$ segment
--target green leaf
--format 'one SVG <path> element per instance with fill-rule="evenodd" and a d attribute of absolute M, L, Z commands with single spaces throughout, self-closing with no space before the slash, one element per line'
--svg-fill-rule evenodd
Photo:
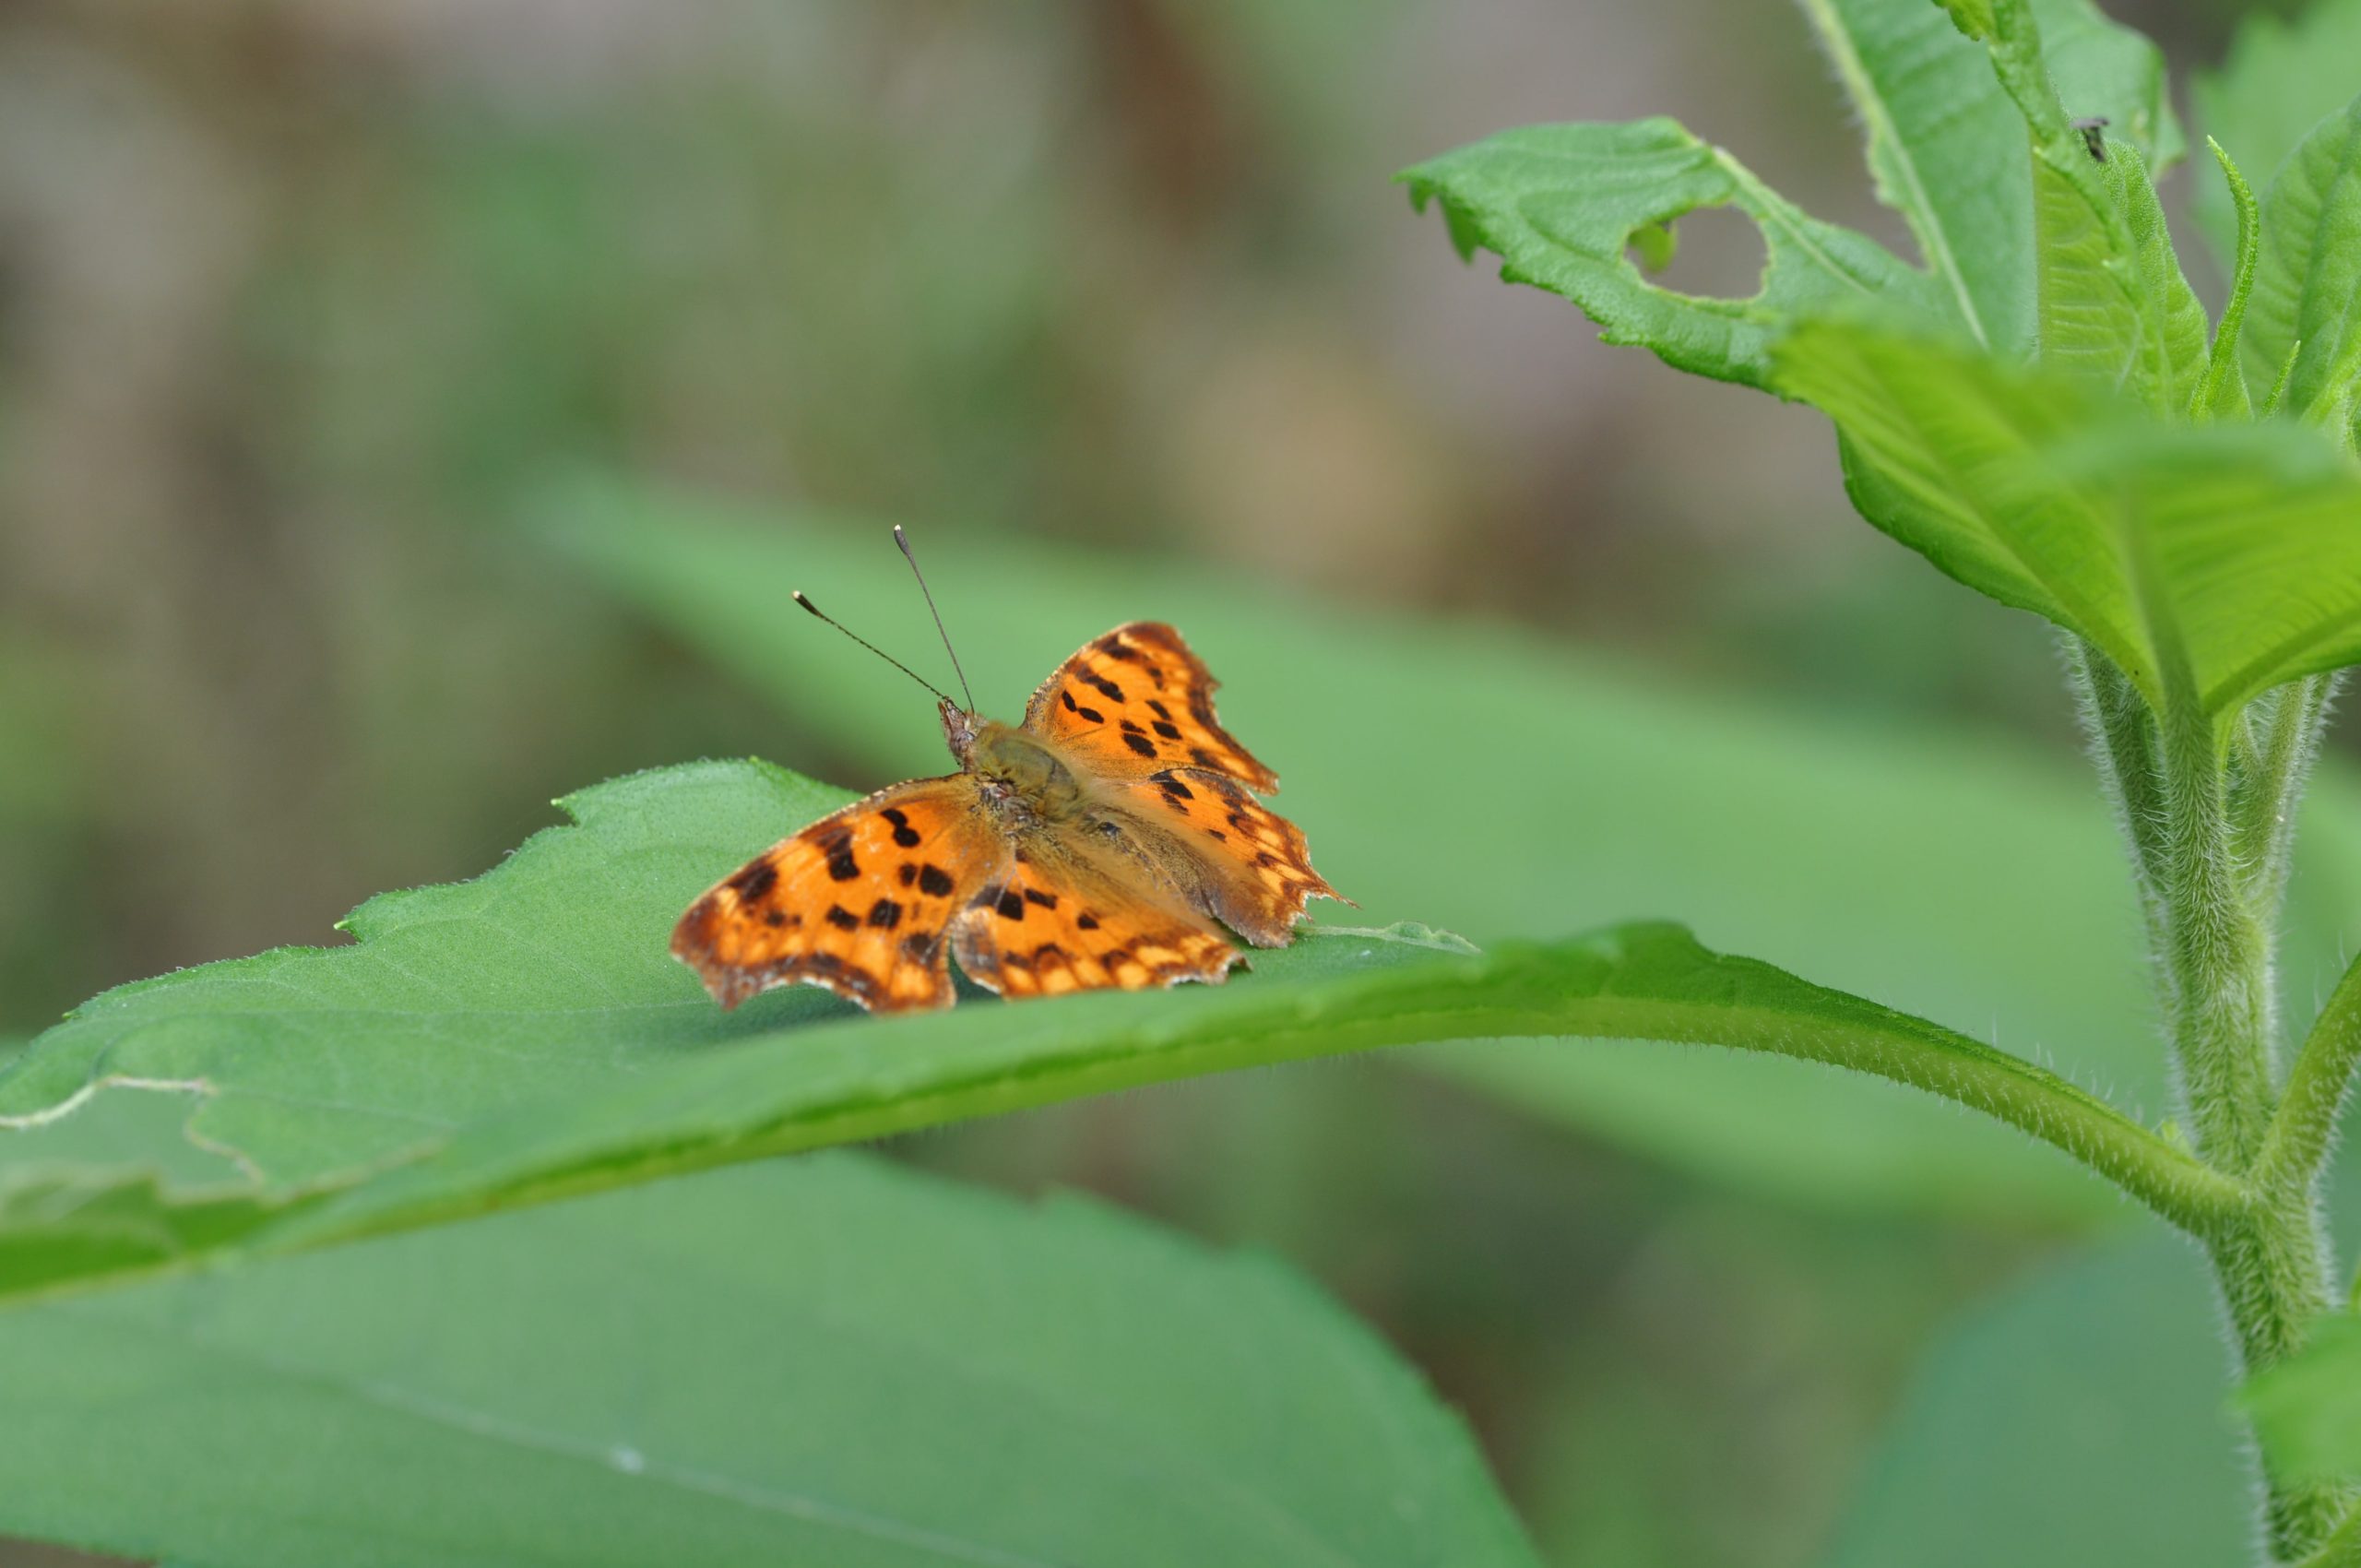
<path fill-rule="evenodd" d="M 1703 142 L 1670 119 L 1655 118 L 1619 125 L 1581 124 L 1532 126 L 1504 132 L 1404 172 L 1415 206 L 1439 201 L 1463 255 L 1477 245 L 1501 255 L 1502 279 L 1539 287 L 1571 299 L 1598 324 L 1605 342 L 1645 346 L 1677 369 L 1761 387 L 1766 386 L 1769 342 L 1796 322 L 1836 312 L 1900 311 L 1950 320 L 1956 302 L 1865 235 L 1813 220 L 1765 186 L 1725 151 Z M 1627 254 L 1637 236 L 1693 210 L 1733 206 L 1758 223 L 1768 255 L 1760 292 L 1745 300 L 1708 300 L 1647 283 Z"/>
<path fill-rule="evenodd" d="M 2261 251 L 2244 335 L 2249 369 L 2268 379 L 2292 356 L 2293 367 L 2281 407 L 2298 415 L 2323 413 L 2339 399 L 2352 398 L 2352 382 L 2361 369 L 2361 97 L 2308 136 L 2281 168 L 2261 203 Z M 2351 410 L 2346 408 L 2339 434 L 2350 436 Z"/>
<path fill-rule="evenodd" d="M 2104 119 L 2069 109 L 2051 73 L 2040 20 L 2030 0 L 1996 0 L 1953 15 L 1964 31 L 1986 43 L 1997 81 L 2022 118 L 2031 148 L 2036 344 L 2041 360 L 2054 369 L 2079 373 L 2108 386 L 2128 386 L 2160 412 L 2181 412 L 2203 351 L 2204 318 L 2179 271 L 2135 137 L 2109 147 Z M 2161 161 L 2178 153 L 2177 135 Z M 2151 49 L 2151 70 L 2161 74 Z"/>
<path fill-rule="evenodd" d="M 2115 182 L 2100 176 L 2072 177 L 2037 157 L 2033 166 L 2036 259 L 2038 357 L 2045 365 L 2113 388 L 2130 383 L 2142 356 L 2142 314 L 2133 280 L 2133 242 L 2125 214 L 2116 205 Z"/>
<path fill-rule="evenodd" d="M 730 1157 L 804 1147 L 1201 1073 L 1409 1041 L 1541 1037 L 1713 1044 L 1847 1067 L 1955 1098 L 2095 1163 L 2152 1201 L 2209 1210 L 2235 1200 L 2228 1187 L 2100 1101 L 2041 1068 L 1934 1025 L 1809 982 L 1759 961 L 1712 954 L 1679 926 L 1646 922 L 1569 941 L 1411 962 L 1388 957 L 1380 933 L 1338 934 L 1298 946 L 1334 977 L 1325 984 L 1234 986 L 1178 997 L 1153 1010 L 1136 997 L 1099 995 L 1062 1001 L 1057 1010 L 988 1008 L 959 1023 L 945 1016 L 806 1030 L 785 1051 L 718 1052 L 670 1072 L 660 1099 L 637 1084 L 571 1101 L 562 1118 L 534 1110 L 467 1128 L 433 1158 L 387 1175 L 288 1227 L 295 1244 L 433 1222 L 486 1202 L 529 1201 Z"/>
<path fill-rule="evenodd" d="M 2252 401 L 2244 374 L 2241 351 L 2244 322 L 2260 261 L 2260 207 L 2236 161 L 2218 142 L 2209 138 L 2209 148 L 2214 156 L 2236 209 L 2235 257 L 2231 291 L 2209 350 L 2203 384 L 2190 412 L 2200 422 L 2213 418 L 2247 419 L 2253 416 Z"/>
<path fill-rule="evenodd" d="M 2343 111 L 2361 84 L 2361 0 L 2313 0 L 2292 20 L 2258 10 L 2243 18 L 2225 65 L 2217 72 L 2198 75 L 2192 93 L 2206 129 L 2266 184 L 2298 144 L 2327 118 Z M 2195 191 L 2195 211 L 2219 256 L 2235 257 L 2236 215 L 2229 194 L 2209 182 L 2201 182 Z"/>
<path fill-rule="evenodd" d="M 2094 1563 L 2139 1563 L 2145 1568 L 2213 1568 L 2253 1559 L 2248 1486 L 2236 1439 L 2221 1412 L 2223 1359 L 2211 1289 L 2199 1256 L 2179 1239 L 2150 1234 L 2039 1270 L 1972 1308 L 1925 1356 L 1872 1455 L 1826 1562 L 1827 1568 L 2085 1568 Z"/>
<path fill-rule="evenodd" d="M 2017 358 L 2030 353 L 2035 333 L 2032 193 L 2023 120 L 2001 89 L 1986 52 L 1958 31 L 1940 8 L 1913 0 L 1805 0 L 1805 12 L 1833 64 L 1867 133 L 1869 159 L 1880 198 L 1904 216 L 1928 267 L 1972 339 Z M 2161 54 L 2146 39 L 2108 20 L 2084 0 L 2047 0 L 2035 6 L 2047 67 L 2071 115 L 2106 117 L 2112 137 L 2137 145 L 2161 169 L 2178 156 L 2181 137 L 2171 113 Z"/>
<path fill-rule="evenodd" d="M 2131 232 L 2132 299 L 2137 318 L 2130 389 L 2160 416 L 2184 418 L 2197 398 L 2207 363 L 2209 333 L 2206 314 L 2183 272 L 2146 167 L 2135 148 L 2121 146 L 2110 149 L 2107 164 L 2115 195 L 2126 212 Z"/>
<path fill-rule="evenodd" d="M 1204 1073 L 1414 1041 L 1541 1035 L 1716 1043 L 1851 1066 L 1961 1099 L 2093 1161 L 2171 1211 L 2221 1202 L 2218 1182 L 2099 1101 L 2022 1059 L 1753 961 L 1711 955 L 1677 927 L 1645 924 L 1481 955 L 1420 928 L 1329 928 L 1255 958 L 1256 971 L 1225 986 L 1080 996 L 1026 1006 L 976 1001 L 941 1014 L 871 1020 L 814 990 L 771 993 L 724 1016 L 663 951 L 671 920 L 709 877 L 841 797 L 762 765 L 707 764 L 635 776 L 573 798 L 579 826 L 543 833 L 483 878 L 375 899 L 352 919 L 358 944 L 219 963 L 107 993 L 41 1039 L 0 1083 L 0 1108 L 32 1135 L 56 1135 L 116 1096 L 175 1086 L 196 1098 L 186 1135 L 252 1175 L 233 1191 L 139 1164 L 79 1171 L 79 1193 L 113 1169 L 102 1241 L 127 1206 L 146 1223 L 152 1254 L 100 1247 L 56 1199 L 53 1163 L 8 1164 L 0 1218 L 0 1294 L 190 1262 L 233 1243 L 248 1251 L 310 1247 L 715 1166 Z"/>
<path fill-rule="evenodd" d="M 1950 737 L 1708 697 L 1601 666 L 1547 638 L 1446 621 L 1347 612 L 1182 560 L 1148 562 L 948 526 L 920 538 L 978 691 L 1023 694 L 1074 647 L 1131 615 L 1180 624 L 1224 677 L 1224 718 L 1279 768 L 1328 875 L 1372 908 L 1414 909 L 1477 938 L 1573 929 L 1647 911 L 1679 913 L 1727 946 L 1930 1017 L 1959 1020 L 2133 1107 L 2161 1108 L 2167 1093 L 2139 977 L 2134 909 L 2088 779 L 2050 759 L 2019 755 L 1987 734 Z M 1990 1124 L 1850 1075 L 1809 1074 L 1715 1052 L 1568 1052 L 1534 1040 L 1416 1052 L 1417 1062 L 1522 1109 L 1757 1194 L 1855 1212 L 1927 1214 L 2011 1227 L 2113 1224 L 2127 1211 L 2099 1188 Z M 943 766 L 935 727 L 904 678 L 779 608 L 790 585 L 825 585 L 829 607 L 897 651 L 922 648 L 934 633 L 884 529 L 694 502 L 677 494 L 586 482 L 552 493 L 546 538 L 721 670 L 774 698 L 783 719 L 882 780 Z M 2319 900 L 2331 949 L 2346 902 L 2331 888 Z M 1945 889 L 1893 919 L 1895 886 Z M 991 618 L 991 606 L 1022 602 L 1024 616 Z"/>
<path fill-rule="evenodd" d="M 326 1254 L 0 1315 L 0 1531 L 124 1553 L 254 1567 L 789 1562 L 860 1568 L 931 1564 L 1529 1564 L 1535 1560 L 1465 1430 L 1378 1339 L 1274 1263 L 1217 1253 L 1075 1198 L 1026 1206 L 847 1156 L 768 1165 Z"/>
<path fill-rule="evenodd" d="M 2310 1341 L 2301 1352 L 2252 1378 L 2240 1392 L 2236 1403 L 2252 1420 L 2275 1472 L 2296 1480 L 2336 1480 L 2361 1477 L 2361 1317 L 2338 1313 L 2314 1324 Z"/>
<path fill-rule="evenodd" d="M 1780 349 L 1780 389 L 1828 410 L 1847 441 L 1848 477 L 1864 515 L 1970 587 L 2052 620 L 2099 647 L 2162 709 L 2168 669 L 2186 665 L 2203 712 L 2219 715 L 2286 679 L 2361 660 L 2361 474 L 2310 433 L 2281 425 L 2184 427 L 2154 421 L 2073 378 L 2030 373 L 1923 341 L 1823 326 L 1799 332 Z"/>

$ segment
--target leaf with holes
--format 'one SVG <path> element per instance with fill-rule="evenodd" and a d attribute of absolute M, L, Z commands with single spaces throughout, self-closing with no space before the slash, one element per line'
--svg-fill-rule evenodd
<path fill-rule="evenodd" d="M 1898 311 L 1934 320 L 1953 320 L 1957 297 L 1858 232 L 1813 220 L 1763 184 L 1727 153 L 1705 143 L 1671 120 L 1657 118 L 1629 123 L 1541 125 L 1508 131 L 1417 166 L 1403 173 L 1416 206 L 1437 203 L 1464 257 L 1480 247 L 1501 256 L 1502 279 L 1534 285 L 1571 299 L 1598 324 L 1606 342 L 1645 346 L 1677 369 L 1760 387 L 1767 385 L 1769 343 L 1795 322 L 1838 312 Z M 1636 236 L 1669 224 L 1690 211 L 1734 206 L 1759 225 L 1768 253 L 1760 291 L 1748 300 L 1707 300 L 1648 283 L 1627 254 Z"/>

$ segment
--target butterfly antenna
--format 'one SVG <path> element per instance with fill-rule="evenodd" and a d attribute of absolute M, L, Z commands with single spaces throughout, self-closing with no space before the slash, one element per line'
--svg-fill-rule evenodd
<path fill-rule="evenodd" d="M 946 703 L 951 701 L 947 695 L 899 661 L 860 636 L 822 611 L 801 590 L 794 590 L 791 595 L 794 601 L 815 617 L 834 627 L 860 645 L 895 667 Z"/>
<path fill-rule="evenodd" d="M 963 690 L 967 698 L 967 711 L 972 714 L 975 710 L 972 695 L 941 616 L 901 527 L 896 524 L 893 529 L 894 538 L 916 576 Z"/>

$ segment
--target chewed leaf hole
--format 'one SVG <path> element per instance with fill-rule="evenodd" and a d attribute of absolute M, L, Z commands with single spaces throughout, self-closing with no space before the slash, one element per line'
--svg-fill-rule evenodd
<path fill-rule="evenodd" d="M 1655 287 L 1698 298 L 1745 299 L 1760 293 L 1768 249 L 1754 220 L 1734 207 L 1700 208 L 1660 223 L 1644 224 L 1631 232 L 1625 249 L 1628 259 Z"/>

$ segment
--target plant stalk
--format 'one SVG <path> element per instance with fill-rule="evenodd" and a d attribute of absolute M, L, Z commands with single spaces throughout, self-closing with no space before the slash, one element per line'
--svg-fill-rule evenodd
<path fill-rule="evenodd" d="M 2252 1376 L 2301 1348 L 2312 1324 L 2330 1306 L 2331 1253 L 2317 1195 L 2341 1106 L 2361 1055 L 2361 963 L 2346 975 L 2297 1057 L 2283 1094 L 2273 1094 L 2276 931 L 2292 849 L 2295 812 L 2323 728 L 2335 678 L 2322 675 L 2289 683 L 2258 700 L 2230 726 L 2216 726 L 2168 652 L 2159 675 L 2167 697 L 2161 714 L 2125 674 L 2088 644 L 2068 643 L 2068 665 L 2104 784 L 2128 846 L 2145 915 L 2183 1107 L 2202 1161 L 2238 1183 L 2245 1200 L 2238 1218 L 2205 1242 L 2245 1375 Z M 2272 1478 L 2266 1461 L 2264 1521 L 2272 1561 L 2361 1563 L 2361 1529 L 2343 1488 Z"/>

